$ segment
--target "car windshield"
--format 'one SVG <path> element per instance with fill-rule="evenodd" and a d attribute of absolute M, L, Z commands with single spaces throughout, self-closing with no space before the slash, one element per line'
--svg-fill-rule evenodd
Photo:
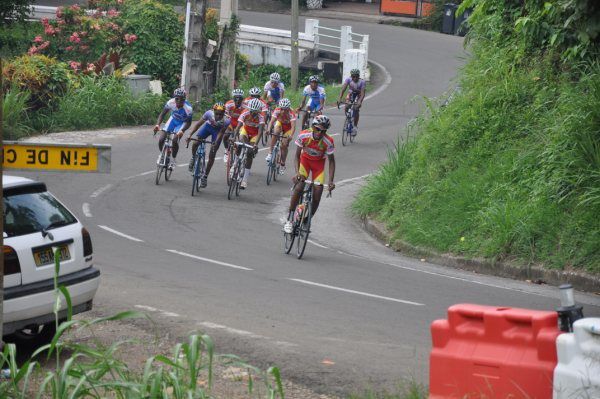
<path fill-rule="evenodd" d="M 4 233 L 9 237 L 24 235 L 39 232 L 43 229 L 51 229 L 75 223 L 77 222 L 76 218 L 55 198 L 48 192 L 40 188 L 44 186 L 37 185 L 16 190 L 4 190 Z"/>

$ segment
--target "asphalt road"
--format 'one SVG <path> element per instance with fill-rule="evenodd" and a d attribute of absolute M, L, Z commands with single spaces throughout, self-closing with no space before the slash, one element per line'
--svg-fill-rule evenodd
<path fill-rule="evenodd" d="M 235 353 L 260 366 L 279 365 L 285 377 L 322 392 L 344 394 L 366 385 L 389 389 L 405 377 L 427 382 L 430 343 L 429 326 L 432 320 L 443 317 L 449 305 L 465 302 L 551 310 L 558 305 L 557 289 L 466 273 L 399 256 L 373 240 L 351 218 L 347 207 L 363 181 L 357 178 L 374 172 L 409 120 L 417 114 L 419 101 L 410 102 L 416 96 L 438 96 L 449 88 L 464 55 L 462 38 L 391 26 L 351 23 L 354 32 L 371 34 L 370 58 L 382 66 L 377 80 L 385 89 L 364 104 L 358 141 L 349 147 L 336 146 L 338 188 L 331 199 L 324 199 L 314 224 L 312 240 L 302 261 L 283 254 L 279 218 L 284 215 L 291 188 L 288 179 L 266 187 L 264 152 L 259 153 L 248 188 L 238 199 L 227 201 L 223 161 L 217 160 L 207 188 L 194 198 L 190 196 L 191 181 L 185 167 L 176 168 L 172 181 L 155 187 L 153 171 L 158 149 L 149 128 L 124 129 L 120 135 L 96 135 L 94 141 L 112 143 L 112 175 L 74 175 L 22 173 L 47 182 L 51 190 L 69 205 L 91 230 L 98 267 L 103 271 L 103 282 L 94 303 L 107 312 L 133 308 L 148 311 L 164 333 L 181 336 L 199 328 L 214 337 L 220 352 Z M 242 23 L 281 28 L 289 26 L 289 16 L 242 12 Z M 600 315 L 600 298 L 578 293 L 577 300 L 585 304 L 586 315 Z M 334 134 L 341 128 L 342 111 L 332 110 Z M 188 164 L 189 150 L 183 150 L 177 161 Z M 321 21 L 324 26 L 337 26 L 339 21 Z M 67 142 L 82 137 L 66 135 Z"/>

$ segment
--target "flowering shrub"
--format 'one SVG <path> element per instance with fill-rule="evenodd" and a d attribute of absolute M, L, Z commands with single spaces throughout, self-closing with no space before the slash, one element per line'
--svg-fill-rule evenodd
<path fill-rule="evenodd" d="M 42 55 L 26 55 L 17 58 L 4 65 L 2 72 L 4 78 L 2 92 L 6 93 L 11 88 L 30 93 L 28 104 L 31 109 L 35 110 L 46 107 L 51 107 L 54 103 L 56 99 L 65 93 L 70 79 L 69 72 L 67 65 L 56 60 Z"/>
<path fill-rule="evenodd" d="M 114 62 L 117 69 L 123 58 L 127 58 L 130 45 L 137 40 L 137 35 L 124 32 L 118 18 L 121 12 L 115 8 L 106 9 L 107 5 L 103 3 L 102 7 L 87 12 L 77 4 L 67 7 L 58 7 L 56 13 L 56 20 L 50 21 L 46 18 L 41 20 L 44 29 L 44 33 L 35 37 L 28 53 L 29 55 L 40 54 L 46 54 L 68 62 L 69 66 L 76 72 L 91 73 L 99 73 L 107 61 Z M 116 5 L 121 4 L 116 0 Z"/>

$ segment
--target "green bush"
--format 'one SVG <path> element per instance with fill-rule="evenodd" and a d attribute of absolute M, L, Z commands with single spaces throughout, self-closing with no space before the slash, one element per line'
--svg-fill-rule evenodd
<path fill-rule="evenodd" d="M 2 70 L 4 81 L 3 91 L 5 92 L 10 88 L 16 88 L 20 91 L 27 91 L 30 95 L 28 106 L 34 110 L 53 107 L 59 97 L 64 94 L 70 79 L 68 66 L 53 59 L 45 56 L 39 55 L 30 56 L 24 55 L 13 60 L 5 65 Z"/>
<path fill-rule="evenodd" d="M 131 54 L 130 59 L 138 66 L 137 73 L 150 75 L 162 81 L 167 92 L 171 92 L 175 88 L 179 86 L 182 66 L 182 59 L 184 28 L 184 24 L 172 7 L 153 0 L 143 0 L 125 2 L 119 19 L 124 31 L 137 35 L 138 40 L 131 44 Z"/>
<path fill-rule="evenodd" d="M 0 58 L 7 59 L 25 54 L 31 46 L 35 36 L 41 34 L 43 31 L 41 24 L 33 22 L 22 22 L 24 23 L 6 24 L 0 25 Z"/>
<path fill-rule="evenodd" d="M 29 6 L 34 2 L 31 0 L 12 0 L 10 1 L 0 1 L 0 21 L 2 21 L 2 24 L 8 24 L 14 22 L 22 22 L 28 17 L 29 11 Z"/>
<path fill-rule="evenodd" d="M 149 124 L 153 123 L 160 112 L 166 99 L 162 97 L 148 93 L 138 97 L 133 96 L 122 80 L 114 77 L 99 77 L 83 76 L 80 80 L 72 84 L 65 96 L 61 97 L 57 105 L 56 110 L 51 113 L 40 113 L 35 117 L 34 126 L 38 131 L 53 131 L 104 128 L 115 126 Z"/>
<path fill-rule="evenodd" d="M 509 1 L 493 2 L 482 0 L 488 10 L 477 9 L 471 22 L 472 56 L 461 72 L 459 80 L 460 88 L 443 108 L 429 101 L 428 114 L 420 116 L 415 123 L 418 133 L 416 137 L 390 151 L 389 159 L 370 180 L 355 202 L 354 209 L 361 215 L 375 215 L 395 231 L 397 237 L 416 245 L 470 257 L 481 256 L 493 259 L 517 260 L 522 264 L 534 263 L 556 268 L 579 268 L 600 273 L 600 173 L 600 66 L 595 61 L 574 63 L 565 58 L 569 48 L 541 40 L 535 50 L 523 32 L 513 32 L 512 26 L 523 10 L 519 6 L 507 14 Z"/>

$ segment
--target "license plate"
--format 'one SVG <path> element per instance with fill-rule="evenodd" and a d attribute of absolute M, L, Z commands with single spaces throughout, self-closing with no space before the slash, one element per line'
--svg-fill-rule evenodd
<path fill-rule="evenodd" d="M 34 252 L 34 259 L 37 266 L 42 266 L 54 263 L 54 253 L 52 248 L 45 249 Z M 70 260 L 71 258 L 68 246 L 59 246 L 59 255 L 60 253 L 59 259 L 61 262 L 66 260 Z"/>

